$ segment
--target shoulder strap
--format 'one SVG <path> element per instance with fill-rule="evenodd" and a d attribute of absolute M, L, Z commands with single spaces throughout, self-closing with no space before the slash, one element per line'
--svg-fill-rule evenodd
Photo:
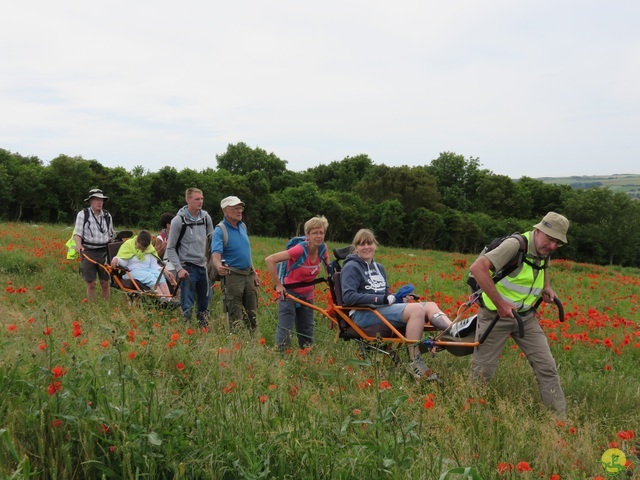
<path fill-rule="evenodd" d="M 223 221 L 220 221 L 218 225 L 216 225 L 216 227 L 220 227 L 222 231 L 223 235 L 223 247 L 226 247 L 228 243 L 228 232 L 226 226 L 227 225 L 224 225 Z"/>
<path fill-rule="evenodd" d="M 180 216 L 182 223 L 181 230 L 178 239 L 177 238 L 175 249 L 177 255 L 180 246 L 181 240 L 183 237 L 186 231 L 187 225 L 183 216 Z"/>
<path fill-rule="evenodd" d="M 509 237 L 516 238 L 520 244 L 519 248 L 515 256 L 499 271 L 494 274 L 493 278 L 493 282 L 497 283 L 504 278 L 514 271 L 524 263 L 526 254 L 528 249 L 528 243 L 526 238 L 521 234 L 514 234 Z"/>

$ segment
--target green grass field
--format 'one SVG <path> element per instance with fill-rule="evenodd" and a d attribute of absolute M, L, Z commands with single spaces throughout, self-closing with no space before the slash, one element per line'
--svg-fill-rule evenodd
<path fill-rule="evenodd" d="M 123 294 L 113 290 L 111 301 L 87 302 L 77 263 L 66 261 L 64 244 L 72 232 L 63 226 L 42 226 L 0 223 L 0 391 L 0 478 L 44 478 L 351 479 L 356 478 L 437 479 L 455 467 L 472 467 L 476 478 L 577 479 L 609 478 L 602 465 L 603 454 L 615 447 L 632 463 L 618 478 L 638 478 L 636 435 L 640 432 L 640 323 L 638 319 L 640 271 L 555 261 L 551 270 L 553 286 L 564 303 L 566 322 L 558 323 L 556 308 L 545 306 L 539 311 L 560 373 L 569 406 L 568 419 L 559 423 L 541 405 L 532 370 L 511 341 L 507 342 L 497 374 L 488 387 L 468 383 L 469 359 L 442 352 L 427 361 L 443 378 L 440 383 L 419 383 L 378 356 L 362 361 L 354 342 L 337 341 L 326 317 L 316 316 L 316 341 L 312 350 L 280 353 L 273 346 L 276 314 L 263 257 L 283 248 L 286 239 L 252 238 L 253 256 L 262 281 L 258 333 L 227 335 L 218 286 L 214 290 L 209 331 L 200 331 L 195 324 L 185 325 L 175 311 L 158 309 L 149 302 L 129 307 Z M 397 287 L 410 282 L 424 298 L 437 301 L 451 317 L 467 299 L 466 273 L 473 256 L 381 247 L 376 258 L 386 266 L 391 282 Z M 316 302 L 323 305 L 328 294 L 321 287 Z M 463 478 L 451 472 L 446 478 Z"/>
<path fill-rule="evenodd" d="M 544 177 L 539 179 L 546 183 L 575 186 L 573 187 L 584 188 L 598 186 L 606 187 L 615 192 L 636 193 L 640 192 L 640 175 L 634 174 L 611 174 L 613 175 L 591 176 L 552 177 Z"/>

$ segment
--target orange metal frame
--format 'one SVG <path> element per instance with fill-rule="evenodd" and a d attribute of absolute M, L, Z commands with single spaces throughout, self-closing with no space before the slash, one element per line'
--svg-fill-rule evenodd
<path fill-rule="evenodd" d="M 300 299 L 293 295 L 287 295 L 288 299 L 312 309 L 318 312 L 329 319 L 332 325 L 335 325 L 339 330 L 336 341 L 343 327 L 340 324 L 341 321 L 358 334 L 361 340 L 372 343 L 384 343 L 398 346 L 419 343 L 424 343 L 428 348 L 435 347 L 464 347 L 473 348 L 480 345 L 481 341 L 469 342 L 459 342 L 445 341 L 436 339 L 416 340 L 410 340 L 387 320 L 384 316 L 380 314 L 377 310 L 366 307 L 351 307 L 331 305 L 336 314 L 335 318 L 328 310 Z M 387 337 L 373 336 L 368 334 L 351 319 L 347 313 L 351 310 L 367 310 L 371 311 L 379 318 L 382 323 L 388 327 L 393 336 Z M 425 325 L 425 331 L 437 331 L 434 327 L 427 322 Z"/>
<path fill-rule="evenodd" d="M 124 285 L 121 273 L 129 271 L 125 268 L 120 267 L 118 268 L 114 268 L 110 265 L 97 262 L 86 255 L 82 253 L 83 258 L 103 269 L 104 271 L 108 273 L 110 278 L 118 289 L 127 294 L 134 296 L 146 296 L 160 298 L 173 298 L 175 295 L 163 295 L 159 294 L 153 290 L 143 290 L 131 275 L 127 280 L 131 282 L 134 288 L 130 288 Z M 178 283 L 172 278 L 172 286 L 177 287 Z M 159 274 L 162 275 L 163 271 Z"/>

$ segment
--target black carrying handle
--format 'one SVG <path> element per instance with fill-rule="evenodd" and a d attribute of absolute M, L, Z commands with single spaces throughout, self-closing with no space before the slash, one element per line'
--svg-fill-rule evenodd
<path fill-rule="evenodd" d="M 553 301 L 556 306 L 558 310 L 558 317 L 560 321 L 560 322 L 564 322 L 565 318 L 564 313 L 564 309 L 561 300 L 556 296 L 555 296 Z M 542 297 L 540 297 L 536 302 L 533 307 L 533 308 L 537 310 L 537 309 L 540 305 L 542 302 Z"/>
<path fill-rule="evenodd" d="M 500 318 L 500 314 L 496 314 L 496 315 L 487 328 L 480 337 L 478 341 L 481 345 L 484 342 Z M 512 311 L 516 320 L 518 324 L 518 334 L 521 339 L 525 337 L 523 321 L 521 317 L 515 309 Z"/>

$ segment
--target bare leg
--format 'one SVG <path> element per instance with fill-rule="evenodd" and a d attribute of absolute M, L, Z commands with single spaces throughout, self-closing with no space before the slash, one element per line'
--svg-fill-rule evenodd
<path fill-rule="evenodd" d="M 424 318 L 424 310 L 421 304 L 417 303 L 408 303 L 404 309 L 402 319 L 407 323 L 406 332 L 406 336 L 408 340 L 413 340 L 417 341 L 421 340 L 424 330 L 425 321 Z M 411 345 L 408 349 L 409 356 L 411 360 L 420 356 L 419 348 L 418 345 Z"/>
<path fill-rule="evenodd" d="M 95 298 L 95 294 L 96 282 L 94 279 L 93 281 L 87 282 L 87 298 L 88 300 L 92 300 Z"/>
<path fill-rule="evenodd" d="M 429 321 L 432 325 L 440 330 L 446 330 L 452 323 L 448 316 L 441 311 L 438 305 L 434 302 L 424 302 L 424 321 Z"/>
<path fill-rule="evenodd" d="M 157 290 L 162 296 L 169 297 L 171 296 L 171 294 L 168 287 L 166 283 L 159 283 L 157 286 Z"/>
<path fill-rule="evenodd" d="M 109 280 L 100 280 L 101 292 L 102 298 L 106 300 L 109 300 L 110 296 L 110 291 Z"/>

